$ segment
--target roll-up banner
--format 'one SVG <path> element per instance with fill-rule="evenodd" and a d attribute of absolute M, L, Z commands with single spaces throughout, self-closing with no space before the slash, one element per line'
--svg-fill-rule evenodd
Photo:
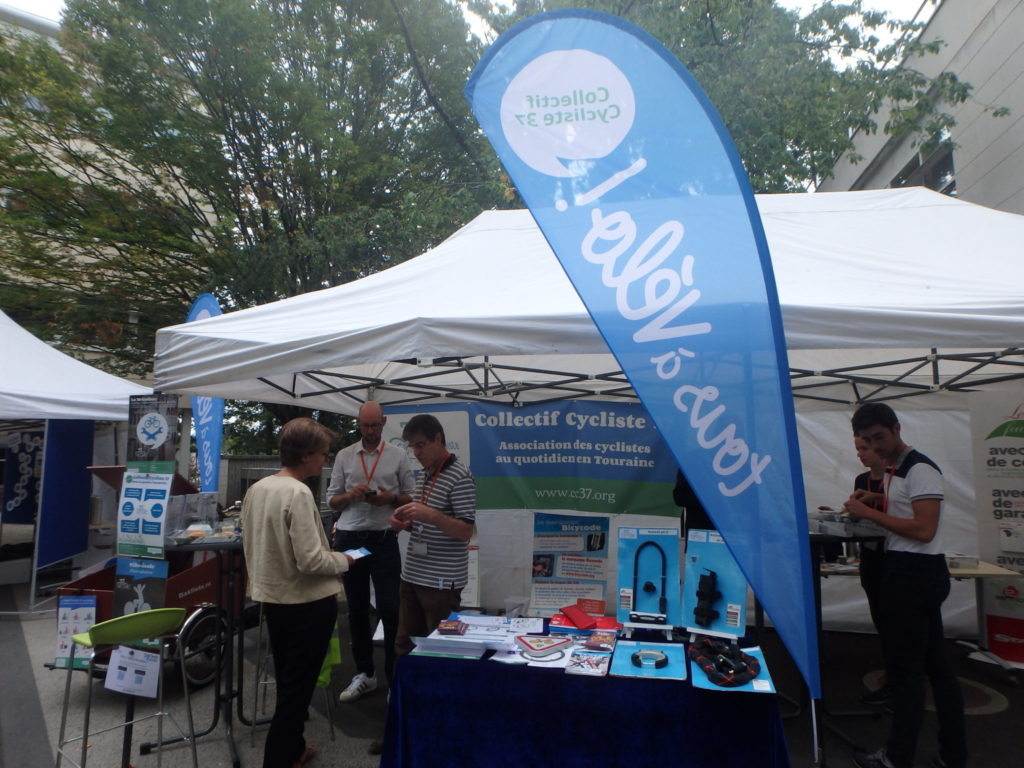
<path fill-rule="evenodd" d="M 816 697 L 820 695 L 815 617 L 803 487 L 781 319 L 766 241 L 749 183 L 730 138 L 709 100 L 686 69 L 652 37 L 618 18 L 594 11 L 566 10 L 531 16 L 499 37 L 473 72 L 465 90 L 475 115 L 610 348 L 733 553 Z"/>
<path fill-rule="evenodd" d="M 218 488 L 225 402 L 223 398 L 216 398 L 204 396 L 193 396 L 191 399 L 196 440 L 197 460 L 201 492 L 216 492 Z M 198 295 L 193 303 L 186 318 L 186 323 L 220 315 L 222 311 L 216 298 L 209 293 Z"/>

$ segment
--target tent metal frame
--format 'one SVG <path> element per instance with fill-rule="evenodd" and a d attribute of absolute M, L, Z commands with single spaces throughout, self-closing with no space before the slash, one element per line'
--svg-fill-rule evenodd
<path fill-rule="evenodd" d="M 382 392 L 392 393 L 388 406 L 411 405 L 435 400 L 488 402 L 513 407 L 587 397 L 635 399 L 636 395 L 622 370 L 594 374 L 503 364 L 484 356 L 479 358 L 455 357 L 398 360 L 393 362 L 432 370 L 387 378 L 356 375 L 328 370 L 309 370 L 292 374 L 290 388 L 262 376 L 259 381 L 298 400 L 328 394 L 338 394 L 351 399 L 356 406 Z M 968 391 L 992 384 L 1024 378 L 1024 347 L 1012 347 L 994 351 L 940 353 L 935 347 L 925 354 L 884 361 L 816 370 L 794 367 L 789 370 L 794 398 L 849 405 L 897 399 L 945 391 Z M 521 398 L 524 393 L 545 391 L 551 394 L 527 401 Z M 549 378 L 521 381 L 519 374 Z M 299 384 L 314 384 L 314 388 L 300 392 Z M 459 386 L 450 382 L 456 376 L 461 380 Z"/>

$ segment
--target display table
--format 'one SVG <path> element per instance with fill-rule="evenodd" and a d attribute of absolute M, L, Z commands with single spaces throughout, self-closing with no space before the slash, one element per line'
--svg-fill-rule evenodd
<path fill-rule="evenodd" d="M 978 654 L 1001 667 L 1010 682 L 1019 685 L 1022 678 L 1018 669 L 1012 664 L 989 650 L 987 643 L 987 633 L 984 600 L 983 580 L 991 578 L 1024 578 L 1024 574 L 1019 573 L 985 561 L 980 561 L 977 566 L 964 568 L 949 568 L 951 578 L 958 580 L 971 579 L 975 584 L 978 642 L 959 640 L 958 645 Z"/>
<path fill-rule="evenodd" d="M 781 768 L 790 764 L 775 695 L 693 689 L 689 682 L 571 675 L 560 670 L 508 665 L 496 662 L 413 656 L 399 658 L 391 693 L 381 766 L 410 768 L 464 766 L 560 766 L 686 765 L 695 768 Z"/>

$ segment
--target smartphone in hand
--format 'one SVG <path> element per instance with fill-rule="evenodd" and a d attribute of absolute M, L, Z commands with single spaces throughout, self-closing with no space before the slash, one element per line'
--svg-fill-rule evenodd
<path fill-rule="evenodd" d="M 350 556 L 353 560 L 357 560 L 368 555 L 372 554 L 369 550 L 364 547 L 360 547 L 344 551 L 343 554 Z"/>

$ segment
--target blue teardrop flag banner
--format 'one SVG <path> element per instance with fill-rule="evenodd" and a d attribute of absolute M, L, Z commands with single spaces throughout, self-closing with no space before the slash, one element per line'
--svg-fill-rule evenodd
<path fill-rule="evenodd" d="M 197 458 L 201 490 L 205 492 L 214 492 L 218 490 L 225 403 L 224 399 L 204 396 L 193 396 L 191 399 L 196 440 Z M 186 322 L 190 322 L 220 315 L 222 311 L 216 298 L 212 294 L 205 293 L 198 296 L 193 303 L 187 315 Z"/>
<path fill-rule="evenodd" d="M 594 11 L 566 10 L 531 16 L 499 37 L 473 72 L 465 91 L 474 113 L 610 348 L 715 523 L 804 676 L 813 697 L 820 697 L 816 627 L 804 495 L 782 324 L 766 240 L 749 183 L 729 135 L 705 94 L 684 67 L 652 37 L 618 18 Z"/>

